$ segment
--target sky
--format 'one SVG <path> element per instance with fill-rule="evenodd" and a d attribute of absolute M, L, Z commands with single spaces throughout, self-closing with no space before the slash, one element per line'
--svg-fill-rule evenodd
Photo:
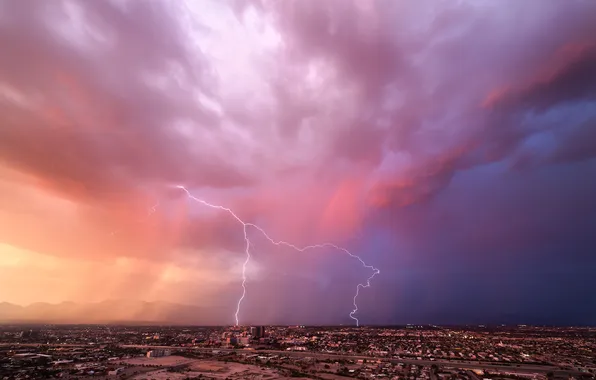
<path fill-rule="evenodd" d="M 114 299 L 173 302 L 204 307 L 231 325 L 241 288 L 245 244 L 242 225 L 227 212 L 193 202 L 177 185 L 185 186 L 195 197 L 230 209 L 245 222 L 260 225 L 273 239 L 306 245 L 332 241 L 381 271 L 359 295 L 357 316 L 362 324 L 480 323 L 596 324 L 596 296 L 593 277 L 596 261 L 596 2 L 577 0 L 369 1 L 365 0 L 209 1 L 14 1 L 0 1 L 0 301 L 23 305 L 39 302 L 97 302 Z M 270 244 L 255 228 L 248 228 L 252 257 L 246 268 L 246 293 L 239 315 L 241 323 L 353 323 L 349 316 L 356 287 L 374 273 L 343 251 L 327 248 L 300 252 Z"/>

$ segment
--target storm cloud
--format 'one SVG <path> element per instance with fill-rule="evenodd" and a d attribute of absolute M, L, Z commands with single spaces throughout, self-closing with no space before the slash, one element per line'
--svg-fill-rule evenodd
<path fill-rule="evenodd" d="M 3 248 L 0 264 L 0 289 L 26 287 L 15 273 L 30 271 L 36 285 L 56 290 L 49 301 L 104 299 L 121 295 L 141 299 L 165 299 L 228 310 L 240 294 L 240 268 L 244 259 L 243 225 L 229 214 L 194 203 L 175 187 L 181 184 L 199 198 L 230 208 L 246 222 L 262 225 L 273 237 L 305 245 L 329 240 L 345 246 L 382 271 L 371 287 L 361 292 L 360 314 L 364 323 L 451 322 L 515 320 L 520 322 L 589 323 L 582 315 L 595 315 L 596 301 L 581 274 L 595 268 L 596 162 L 596 3 L 585 1 L 351 1 L 112 1 L 90 2 L 60 0 L 51 2 L 0 1 L 0 240 Z M 356 285 L 371 274 L 347 255 L 320 249 L 304 254 L 279 249 L 250 229 L 254 254 L 249 269 L 245 320 L 281 323 L 346 323 Z M 34 302 L 35 292 L 0 292 L 0 299 L 18 303 Z M 577 302 L 569 305 L 562 294 L 577 294 Z M 571 279 L 553 286 L 552 277 Z M 57 275 L 71 286 L 56 285 Z M 228 314 L 221 316 L 222 324 L 232 322 Z M 548 311 L 565 307 L 567 315 Z"/>

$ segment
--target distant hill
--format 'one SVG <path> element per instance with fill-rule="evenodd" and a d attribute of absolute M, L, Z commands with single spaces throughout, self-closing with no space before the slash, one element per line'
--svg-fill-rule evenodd
<path fill-rule="evenodd" d="M 197 306 L 179 304 L 164 302 L 149 302 L 122 300 L 110 300 L 96 303 L 81 303 L 65 302 L 57 304 L 43 303 L 35 303 L 28 306 L 21 306 L 4 302 L 0 304 L 0 323 L 58 323 L 71 324 L 82 323 L 86 324 L 115 323 L 132 323 L 137 322 L 163 324 L 198 325 L 220 325 L 229 323 L 229 312 L 220 308 L 205 308 Z"/>

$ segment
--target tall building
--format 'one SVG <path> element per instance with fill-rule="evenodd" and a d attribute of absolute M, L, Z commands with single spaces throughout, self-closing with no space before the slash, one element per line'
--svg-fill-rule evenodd
<path fill-rule="evenodd" d="M 265 336 L 265 327 L 263 326 L 255 326 L 250 328 L 250 332 L 253 339 L 257 339 L 264 338 Z"/>

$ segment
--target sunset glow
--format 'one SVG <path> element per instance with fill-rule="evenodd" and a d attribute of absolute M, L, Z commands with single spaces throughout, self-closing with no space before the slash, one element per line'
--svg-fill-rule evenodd
<path fill-rule="evenodd" d="M 244 221 L 262 227 L 272 238 L 301 246 L 329 242 L 344 247 L 381 271 L 371 287 L 360 291 L 358 317 L 365 323 L 450 322 L 464 304 L 470 323 L 496 314 L 536 323 L 561 320 L 581 324 L 596 313 L 596 297 L 587 282 L 596 265 L 596 2 L 572 0 L 431 1 L 289 0 L 189 1 L 12 1 L 0 2 L 0 301 L 19 305 L 71 302 L 82 304 L 108 300 L 151 301 L 201 306 L 210 319 L 231 325 L 241 288 L 245 246 L 242 226 L 228 213 L 195 203 L 175 186 L 182 186 L 198 198 L 233 210 Z M 258 230 L 248 230 L 253 258 L 246 267 L 247 291 L 242 310 L 245 323 L 350 323 L 355 285 L 366 282 L 372 272 L 332 247 L 300 252 L 270 243 Z M 134 307 L 120 310 L 113 318 L 140 319 Z"/>

